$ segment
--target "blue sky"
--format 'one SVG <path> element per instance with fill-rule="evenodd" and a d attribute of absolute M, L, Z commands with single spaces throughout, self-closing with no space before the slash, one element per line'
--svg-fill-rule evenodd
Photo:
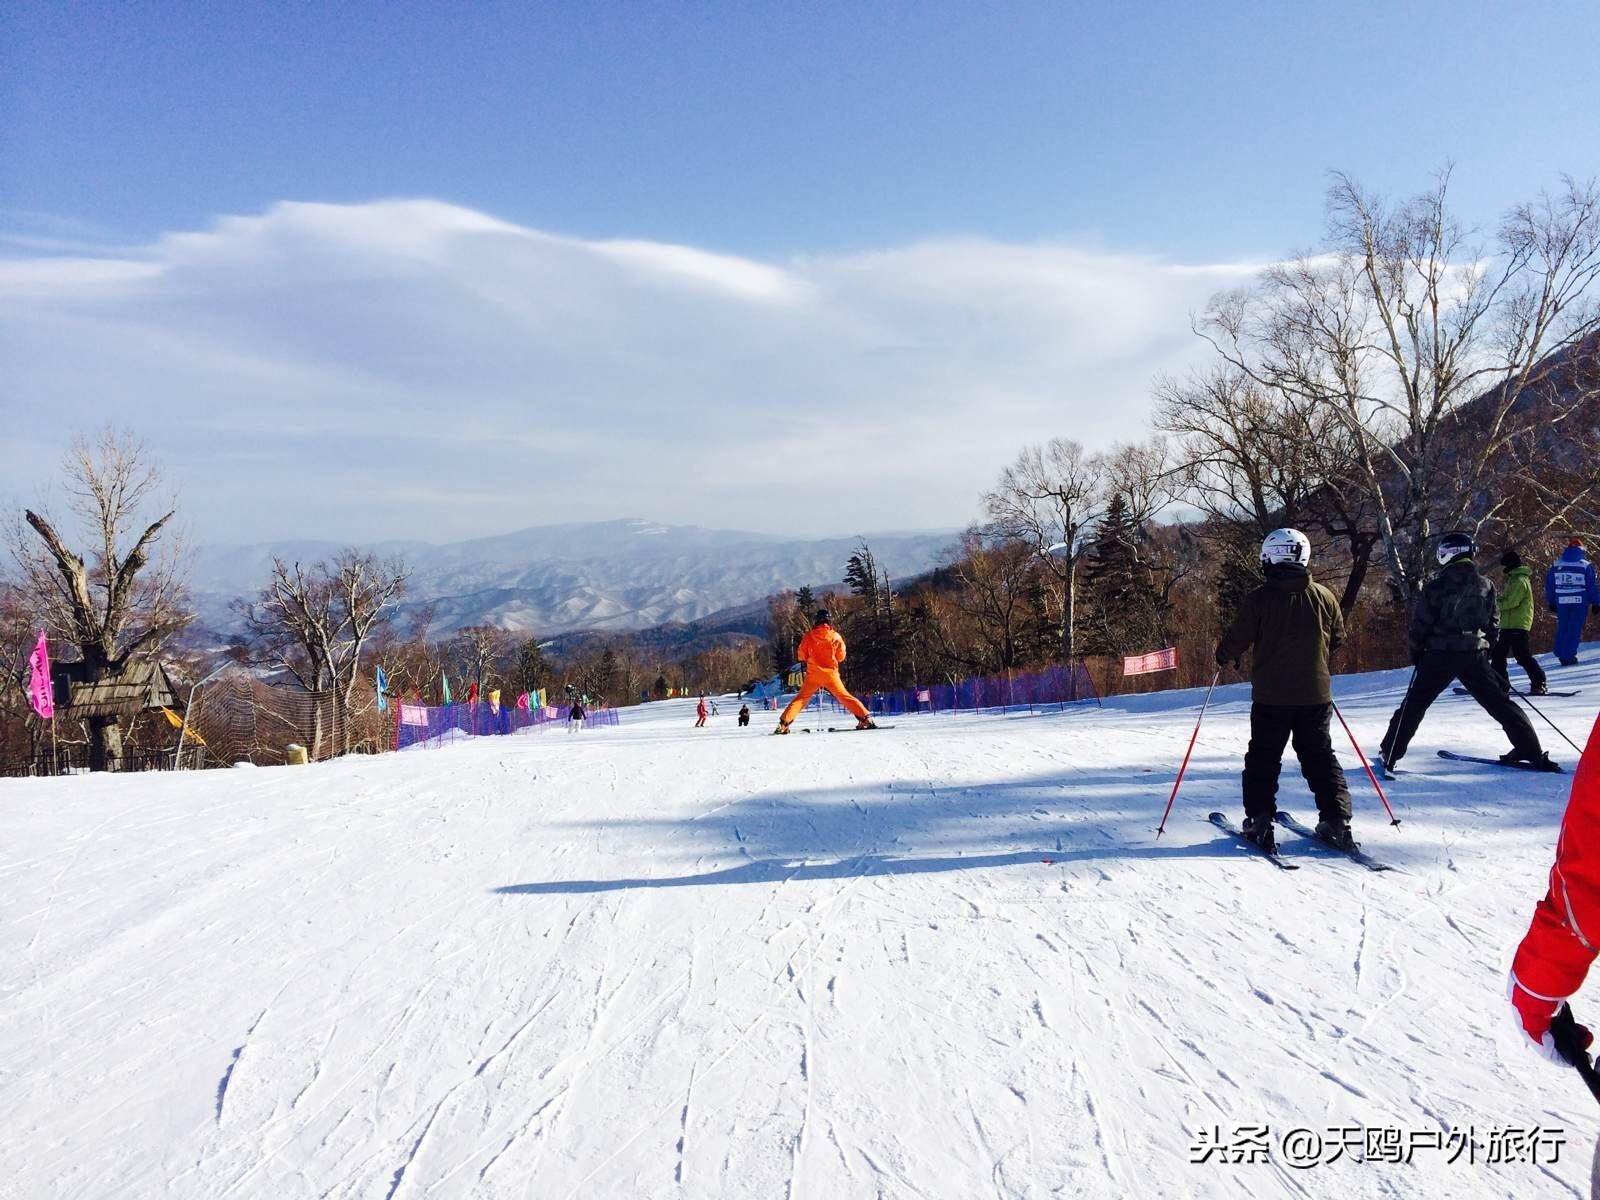
<path fill-rule="evenodd" d="M 1188 311 L 1236 270 L 1317 240 L 1326 170 L 1338 166 L 1383 191 L 1413 191 L 1453 160 L 1457 208 L 1484 224 L 1558 175 L 1600 168 L 1600 106 L 1591 97 L 1600 8 L 1592 3 L 820 5 L 42 4 L 16 0 L 0 9 L 0 248 L 15 278 L 0 300 L 0 403 L 39 415 L 36 450 L 60 443 L 68 424 L 110 414 L 107 383 L 179 405 L 175 420 L 146 430 L 181 475 L 209 489 L 201 536 L 272 536 L 274 520 L 326 524 L 329 536 L 460 536 L 533 522 L 442 496 L 399 529 L 384 503 L 264 514 L 247 506 L 249 469 L 203 462 L 211 446 L 289 474 L 332 449 L 258 419 L 290 378 L 352 430 L 400 404 L 478 409 L 486 426 L 551 431 L 512 459 L 492 438 L 431 434 L 385 450 L 397 476 L 457 480 L 531 470 L 593 497 L 549 519 L 631 514 L 803 532 L 959 523 L 1015 444 L 1060 432 L 1104 439 L 1138 432 L 1103 419 L 1104 408 L 1142 415 L 1152 374 L 1186 361 Z M 931 378 L 959 380 L 920 418 L 924 457 L 899 475 L 796 514 L 769 499 L 756 463 L 805 445 L 816 427 L 772 406 L 820 405 L 830 419 L 862 420 L 863 462 L 880 462 Z M 1083 289 L 1124 286 L 1127 336 L 1105 355 L 1042 319 L 1031 342 L 1015 330 L 1040 314 L 1084 314 Z M 761 295 L 805 296 L 806 325 L 744 327 L 723 301 L 768 267 L 783 276 Z M 614 483 L 584 474 L 607 423 L 573 416 L 621 407 L 651 436 L 617 458 Z M 529 307 L 556 303 L 562 286 L 584 298 L 594 321 L 525 340 Z M 1006 395 L 1006 433 L 976 447 L 962 436 L 962 412 Z M 932 364 L 918 333 L 976 327 L 958 369 Z M 615 272 L 660 272 L 672 247 L 677 281 L 713 279 L 711 301 Z M 855 462 L 793 481 L 823 493 L 854 477 Z M 947 496 L 905 500 L 912 473 L 945 479 Z M 768 358 L 727 343 L 729 326 L 772 341 Z M 701 453 L 733 424 L 745 434 L 725 445 L 726 472 Z M 660 378 L 673 381 L 655 412 L 628 407 Z M 516 245 L 523 273 L 503 278 L 493 245 Z M 756 482 L 701 485 L 684 469 Z M 313 328 L 295 319 L 343 295 Z M 1041 261 L 1062 287 L 1034 292 Z M 31 485 L 21 456 L 0 464 Z M 417 369 L 395 371 L 396 341 Z M 794 379 L 832 357 L 833 371 Z"/>

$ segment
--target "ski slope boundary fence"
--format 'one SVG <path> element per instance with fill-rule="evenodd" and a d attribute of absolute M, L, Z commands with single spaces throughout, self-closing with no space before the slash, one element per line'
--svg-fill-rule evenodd
<path fill-rule="evenodd" d="M 1091 700 L 1099 702 L 1099 694 L 1086 667 L 1079 663 L 972 678 L 958 683 L 911 687 L 884 693 L 858 693 L 858 697 L 874 715 L 888 716 L 922 712 L 999 711 L 1022 708 L 1058 707 Z M 823 703 L 843 711 L 826 691 L 820 693 Z"/>
<path fill-rule="evenodd" d="M 507 706 L 494 707 L 485 701 L 440 706 L 394 705 L 395 748 L 401 750 L 420 745 L 438 746 L 466 737 L 501 736 L 568 723 L 569 707 L 548 705 L 528 710 Z M 617 709 L 589 708 L 581 725 L 589 727 L 613 727 L 620 723 Z"/>

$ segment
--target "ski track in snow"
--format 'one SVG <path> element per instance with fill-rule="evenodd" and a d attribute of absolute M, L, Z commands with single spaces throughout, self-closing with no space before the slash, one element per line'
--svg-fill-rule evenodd
<path fill-rule="evenodd" d="M 692 701 L 628 710 L 618 730 L 534 733 L 429 751 L 271 771 L 0 781 L 0 869 L 11 919 L 0 923 L 0 1158 L 9 1170 L 0 1195 L 70 1197 L 971 1197 L 1520 1197 L 1584 1195 L 1595 1110 L 1580 1082 L 1518 1047 L 1503 1002 L 1503 972 L 1544 884 L 1569 779 L 1436 761 L 1434 748 L 1498 754 L 1500 731 L 1466 698 L 1444 696 L 1421 728 L 1408 772 L 1388 787 L 1404 824 L 1391 830 L 1358 762 L 1343 753 L 1368 849 L 1405 872 L 1379 874 L 1285 838 L 1302 871 L 1274 872 L 1204 820 L 1213 807 L 1235 814 L 1249 691 L 1219 688 L 1165 837 L 1153 836 L 1199 695 L 1173 692 L 1036 715 L 908 717 L 874 738 L 767 737 L 768 724 L 738 732 L 731 714 L 692 730 Z M 1570 1137 L 1558 1164 L 1341 1161 L 1315 1168 L 1188 1161 L 1198 1129 L 1256 1125 L 1434 1130 L 1561 1125 Z M 1375 742 L 1405 683 L 1396 672 L 1338 680 L 1341 705 L 1360 739 Z M 1550 700 L 1546 711 L 1580 741 L 1595 715 L 1581 697 Z M 1313 805 L 1290 761 L 1279 802 L 1304 818 Z M 1580 667 L 1561 676 L 1600 695 L 1600 669 Z"/>

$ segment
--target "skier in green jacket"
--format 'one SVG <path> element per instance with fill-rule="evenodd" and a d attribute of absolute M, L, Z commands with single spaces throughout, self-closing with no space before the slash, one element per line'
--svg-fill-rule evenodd
<path fill-rule="evenodd" d="M 1518 551 L 1509 550 L 1501 556 L 1500 564 L 1504 572 L 1504 587 L 1499 599 L 1500 630 L 1492 654 L 1493 666 L 1509 691 L 1508 657 L 1514 657 L 1527 674 L 1530 694 L 1545 695 L 1548 691 L 1546 676 L 1531 650 L 1530 635 L 1533 616 L 1533 598 L 1530 569 L 1523 565 Z"/>

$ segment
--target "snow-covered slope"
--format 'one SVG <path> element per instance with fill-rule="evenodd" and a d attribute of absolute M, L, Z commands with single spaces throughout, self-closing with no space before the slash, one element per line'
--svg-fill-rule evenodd
<path fill-rule="evenodd" d="M 1204 821 L 1213 806 L 1235 811 L 1248 690 L 1219 690 L 1166 837 L 1152 835 L 1194 718 L 1194 692 L 1034 716 L 909 718 L 881 734 L 767 737 L 769 714 L 739 732 L 730 703 L 700 732 L 684 704 L 628 711 L 619 730 L 537 734 L 306 768 L 0 783 L 0 1195 L 9 1197 L 574 1196 L 1542 1197 L 1584 1194 L 1596 1110 L 1578 1080 L 1517 1046 L 1504 1010 L 1503 973 L 1544 881 L 1569 779 L 1442 762 L 1436 747 L 1498 753 L 1501 735 L 1467 698 L 1441 699 L 1391 792 L 1405 824 L 1393 831 L 1347 752 L 1365 844 L 1406 872 L 1380 875 L 1289 841 L 1295 874 L 1248 855 Z M 1439 1142 L 1472 1128 L 1478 1164 L 1423 1147 L 1408 1166 L 1353 1160 L 1299 1170 L 1282 1162 L 1278 1139 L 1291 1129 L 1350 1125 Z M 1405 680 L 1397 673 L 1340 680 L 1345 712 L 1370 749 Z M 1485 1163 L 1491 1130 L 1540 1125 L 1569 1131 L 1559 1164 Z M 1190 1164 L 1197 1131 L 1267 1125 L 1274 1162 Z M 1556 671 L 1588 690 L 1545 709 L 1581 742 L 1600 698 L 1600 670 Z M 1312 814 L 1292 763 L 1283 775 L 1286 806 Z"/>

